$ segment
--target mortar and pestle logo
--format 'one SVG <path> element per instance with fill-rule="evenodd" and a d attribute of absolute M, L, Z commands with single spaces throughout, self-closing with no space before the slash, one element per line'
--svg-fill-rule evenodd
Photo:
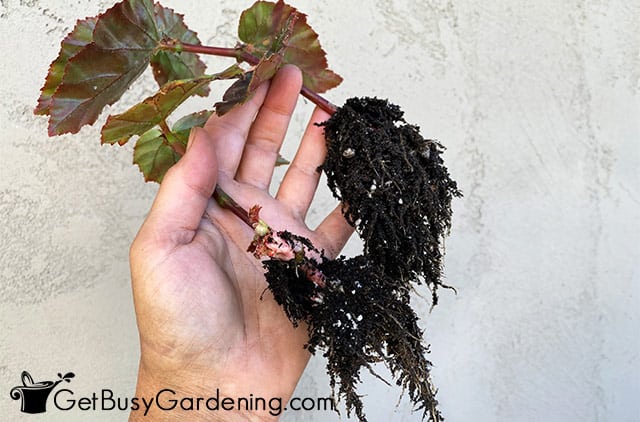
<path fill-rule="evenodd" d="M 63 381 L 69 382 L 76 375 L 71 372 L 65 374 L 64 376 L 60 373 L 57 374 L 59 378 L 57 381 L 44 381 L 36 383 L 27 371 L 23 371 L 21 377 L 23 385 L 12 388 L 10 392 L 11 398 L 15 400 L 22 399 L 21 406 L 22 413 L 29 413 L 33 414 L 46 412 L 46 404 L 48 396 L 57 385 Z"/>

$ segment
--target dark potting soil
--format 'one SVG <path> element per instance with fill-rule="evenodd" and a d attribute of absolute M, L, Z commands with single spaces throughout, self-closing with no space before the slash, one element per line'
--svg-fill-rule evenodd
<path fill-rule="evenodd" d="M 313 353 L 320 349 L 326 358 L 332 388 L 345 403 L 348 412 L 354 412 L 360 420 L 366 420 L 361 397 L 357 392 L 361 369 L 365 368 L 373 373 L 372 364 L 383 361 L 390 370 L 396 383 L 405 389 L 415 406 L 431 421 L 444 420 L 436 406 L 435 391 L 429 375 L 430 363 L 425 356 L 429 349 L 424 344 L 417 316 L 410 305 L 410 294 L 414 284 L 426 283 L 433 291 L 433 305 L 437 300 L 436 292 L 441 283 L 443 241 L 451 226 L 451 199 L 461 195 L 456 184 L 450 177 L 441 157 L 443 148 L 437 141 L 424 139 L 416 126 L 407 124 L 399 107 L 374 97 L 349 99 L 324 125 L 329 154 L 321 168 L 327 174 L 328 184 L 333 193 L 344 205 L 343 212 L 348 222 L 354 226 L 364 243 L 364 253 L 358 257 L 319 261 L 307 257 L 288 261 L 264 260 L 268 287 L 293 323 L 307 322 L 310 337 L 306 347 Z M 282 231 L 279 236 L 292 244 L 299 242 L 311 249 L 310 241 Z M 322 283 L 312 281 L 309 273 L 322 273 Z"/>
<path fill-rule="evenodd" d="M 335 196 L 344 204 L 344 214 L 349 223 L 354 226 L 364 243 L 364 255 L 383 266 L 385 272 L 395 278 L 429 284 L 434 293 L 441 284 L 442 250 L 441 244 L 451 225 L 451 198 L 461 195 L 455 182 L 450 177 L 441 157 L 444 148 L 436 141 L 422 138 L 417 126 L 407 124 L 399 107 L 381 99 L 371 98 L 351 98 L 324 124 L 328 150 L 327 158 L 322 167 L 326 174 L 329 187 Z"/>
<path fill-rule="evenodd" d="M 405 389 L 418 410 L 422 409 L 425 416 L 434 421 L 443 420 L 436 408 L 435 390 L 429 376 L 430 363 L 425 356 L 428 351 L 422 340 L 422 332 L 417 324 L 418 318 L 410 305 L 409 290 L 401 287 L 376 264 L 368 260 L 363 254 L 354 258 L 341 257 L 335 260 L 325 260 L 316 267 L 324 274 L 327 285 L 320 290 L 306 277 L 301 265 L 293 261 L 266 260 L 265 264 L 269 289 L 295 325 L 302 321 L 308 324 L 309 340 L 306 347 L 315 354 L 319 349 L 327 360 L 327 369 L 332 390 L 344 401 L 348 412 L 354 412 L 361 421 L 366 421 L 361 397 L 357 392 L 357 386 L 360 382 L 360 371 L 364 368 L 386 382 L 373 371 L 373 364 L 383 361 L 390 370 L 396 383 Z M 322 303 L 309 300 L 320 292 L 322 296 Z"/>

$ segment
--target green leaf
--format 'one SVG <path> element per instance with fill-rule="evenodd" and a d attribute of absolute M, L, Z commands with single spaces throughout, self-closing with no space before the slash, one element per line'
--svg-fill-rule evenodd
<path fill-rule="evenodd" d="M 162 86 L 168 82 L 175 80 L 190 79 L 204 75 L 204 64 L 199 59 L 194 63 L 188 63 L 187 56 L 195 56 L 190 53 L 177 53 L 165 51 L 160 51 L 151 58 L 151 65 L 153 69 L 153 75 L 159 86 Z M 205 97 L 210 93 L 208 86 L 203 86 L 196 94 Z"/>
<path fill-rule="evenodd" d="M 178 120 L 172 127 L 172 131 L 176 138 L 186 145 L 188 141 L 189 135 L 193 127 L 203 127 L 213 112 L 211 109 L 189 114 Z"/>
<path fill-rule="evenodd" d="M 101 131 L 102 143 L 117 144 L 124 145 L 133 135 L 140 135 L 162 122 L 182 103 L 212 81 L 218 79 L 228 79 L 240 76 L 243 72 L 239 65 L 235 64 L 226 70 L 217 74 L 203 76 L 195 79 L 171 81 L 164 85 L 159 92 L 121 114 L 109 116 Z"/>
<path fill-rule="evenodd" d="M 163 179 L 166 171 L 180 159 L 180 155 L 170 146 L 170 142 L 159 128 L 153 128 L 142 135 L 138 140 L 134 149 L 134 163 L 138 165 L 145 178 L 146 181 L 154 181 L 160 183 Z M 172 129 L 172 135 L 177 141 L 181 143 L 183 148 L 186 147 L 192 127 L 203 127 L 213 111 L 209 110 L 205 110 L 184 116 L 175 123 Z"/>
<path fill-rule="evenodd" d="M 203 77 L 197 79 L 182 81 L 172 81 L 163 86 L 159 92 L 121 114 L 109 116 L 101 131 L 102 143 L 112 144 L 117 143 L 123 146 L 133 135 L 140 135 L 157 125 L 162 121 L 182 103 L 201 87 L 209 83 L 212 79 L 208 77 Z"/>
<path fill-rule="evenodd" d="M 153 181 L 161 183 L 165 175 L 169 168 L 179 161 L 180 155 L 173 150 L 161 130 L 154 128 L 143 134 L 138 140 L 134 149 L 134 163 L 138 165 L 146 181 Z"/>
<path fill-rule="evenodd" d="M 280 0 L 276 3 L 261 1 L 256 2 L 252 7 L 244 11 L 241 16 L 238 31 L 239 37 L 245 44 L 245 50 L 261 60 L 265 55 L 276 53 L 283 55 L 282 64 L 293 64 L 299 67 L 303 73 L 304 86 L 320 94 L 340 84 L 342 80 L 340 76 L 327 68 L 326 54 L 320 45 L 317 33 L 307 24 L 306 15 Z"/>
<path fill-rule="evenodd" d="M 276 167 L 290 164 L 290 161 L 283 157 L 282 155 L 278 154 L 275 165 Z"/>
<path fill-rule="evenodd" d="M 203 76 L 207 66 L 199 59 L 198 55 L 192 53 L 182 52 L 165 51 L 159 50 L 151 59 L 154 77 L 160 87 L 173 80 L 191 79 Z M 183 42 L 193 44 L 200 44 L 197 34 L 186 26 L 183 21 L 183 15 L 176 13 L 171 9 L 165 8 L 156 3 L 155 7 L 156 17 L 156 22 L 160 38 L 167 38 L 178 39 Z M 209 93 L 208 86 L 203 86 L 196 94 L 206 97 Z"/>
<path fill-rule="evenodd" d="M 62 80 L 65 68 L 70 58 L 76 55 L 81 49 L 92 41 L 92 37 L 97 17 L 92 17 L 84 20 L 78 20 L 73 30 L 62 41 L 59 55 L 51 64 L 37 105 L 34 111 L 35 114 L 46 115 L 50 114 L 50 106 L 52 97 Z"/>
<path fill-rule="evenodd" d="M 156 53 L 156 49 L 164 37 L 179 38 L 184 35 L 191 42 L 196 34 L 184 30 L 184 26 L 179 24 L 182 18 L 169 9 L 154 6 L 151 0 L 126 0 L 117 4 L 97 18 L 93 32 L 93 41 L 83 47 L 67 61 L 62 79 L 53 95 L 49 109 L 49 134 L 76 133 L 85 124 L 93 124 L 105 106 L 113 104 L 140 75 L 146 68 Z M 159 64 L 163 78 L 170 79 L 181 72 L 166 72 L 165 68 Z M 169 60 L 173 70 L 175 62 Z M 198 71 L 199 67 L 195 66 L 191 70 Z"/>

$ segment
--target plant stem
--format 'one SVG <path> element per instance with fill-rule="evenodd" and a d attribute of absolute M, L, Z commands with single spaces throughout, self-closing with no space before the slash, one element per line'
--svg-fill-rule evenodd
<path fill-rule="evenodd" d="M 186 52 L 198 54 L 204 54 L 211 55 L 234 58 L 238 61 L 247 63 L 254 66 L 260 62 L 260 59 L 246 51 L 243 47 L 230 48 L 209 46 L 185 43 L 172 39 L 160 43 L 158 48 L 178 52 Z M 319 94 L 303 86 L 301 90 L 301 95 L 310 100 L 320 108 L 332 116 L 336 112 L 337 107 Z"/>
<path fill-rule="evenodd" d="M 199 45 L 197 44 L 184 43 L 178 40 L 172 39 L 162 41 L 159 45 L 160 49 L 168 50 L 178 52 L 188 52 L 198 54 L 204 54 L 211 55 L 234 58 L 240 61 L 246 62 L 252 65 L 256 65 L 259 61 L 259 59 L 242 49 L 242 47 L 231 48 Z"/>
<path fill-rule="evenodd" d="M 337 110 L 337 106 L 330 102 L 319 94 L 311 90 L 304 86 L 303 86 L 301 90 L 301 95 L 308 99 L 318 106 L 318 107 L 326 112 L 330 115 L 333 115 Z"/>
<path fill-rule="evenodd" d="M 229 210 L 232 212 L 250 227 L 253 229 L 253 225 L 250 220 L 248 212 L 243 208 L 229 195 L 218 185 L 216 185 L 213 193 L 213 197 L 220 206 Z"/>

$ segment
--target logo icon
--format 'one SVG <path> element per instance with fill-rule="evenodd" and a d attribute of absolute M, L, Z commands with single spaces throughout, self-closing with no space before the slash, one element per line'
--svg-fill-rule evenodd
<path fill-rule="evenodd" d="M 60 372 L 57 374 L 59 379 L 56 381 L 43 381 L 35 383 L 32 377 L 26 370 L 21 373 L 22 386 L 17 386 L 11 389 L 10 395 L 13 400 L 21 399 L 21 411 L 24 413 L 29 413 L 33 414 L 46 412 L 46 407 L 47 399 L 52 390 L 62 381 L 69 382 L 76 375 L 70 371 L 63 376 Z"/>

